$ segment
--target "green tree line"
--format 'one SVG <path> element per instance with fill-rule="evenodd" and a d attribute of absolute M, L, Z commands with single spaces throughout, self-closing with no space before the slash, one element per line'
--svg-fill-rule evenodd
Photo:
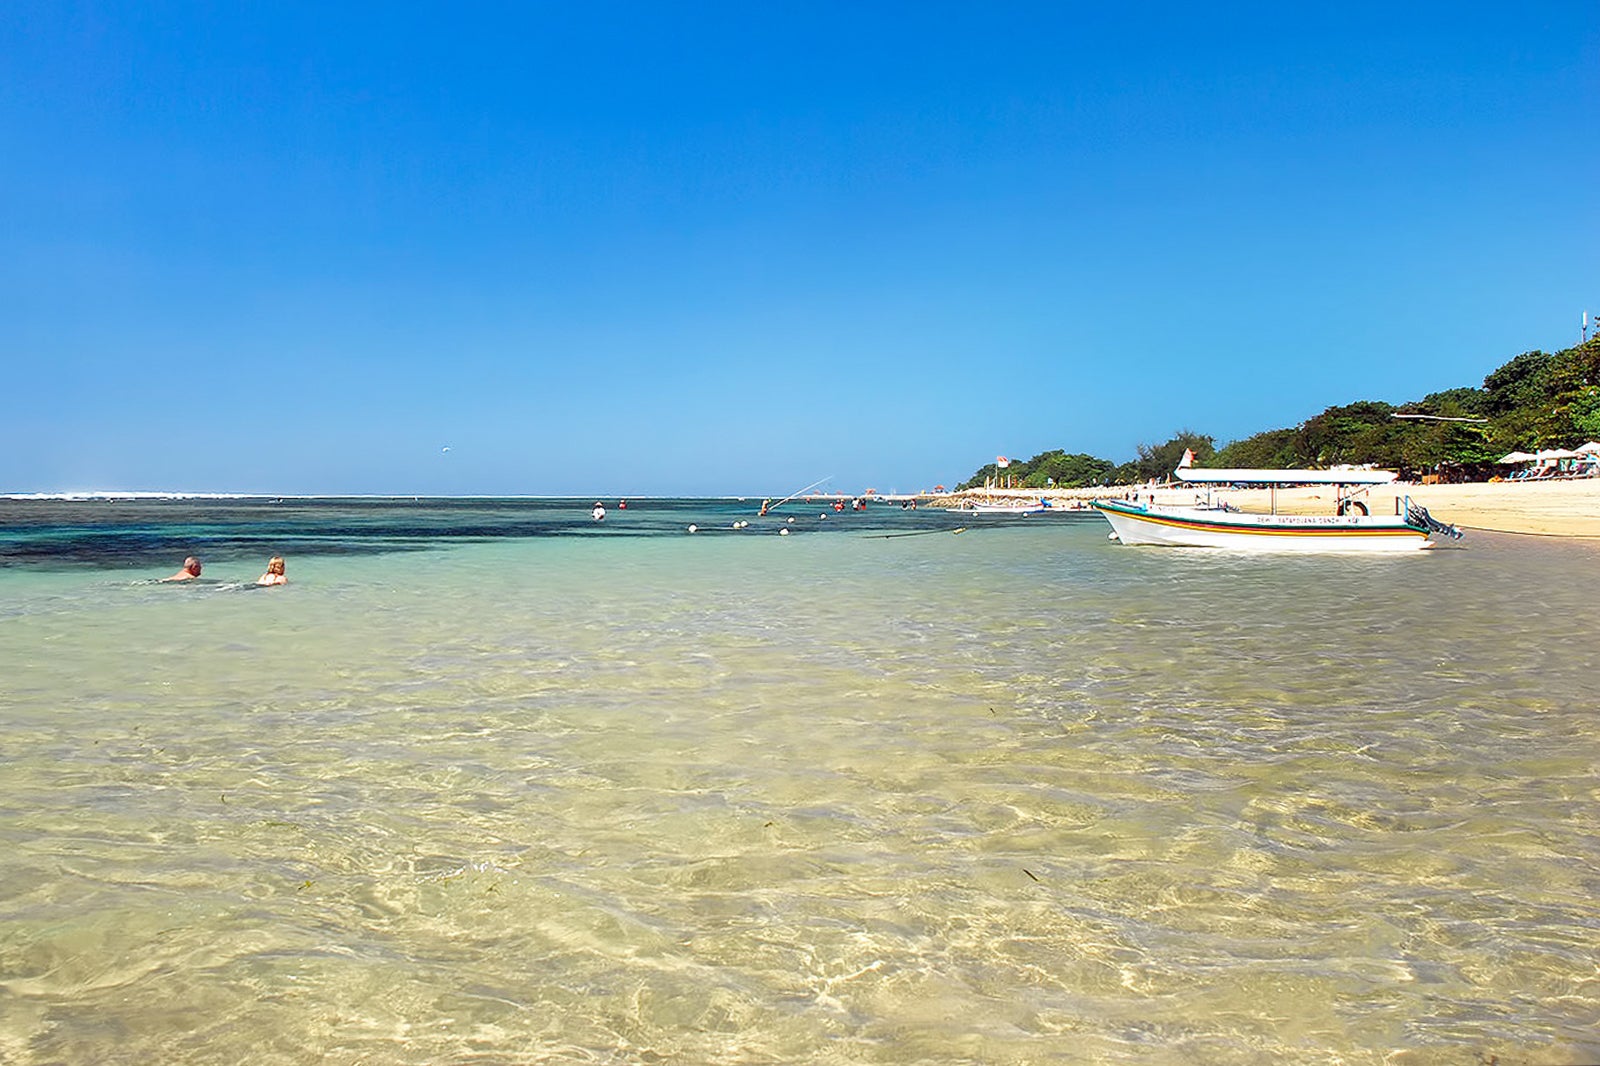
<path fill-rule="evenodd" d="M 1070 488 L 1133 483 L 1169 476 L 1186 449 L 1194 452 L 1196 465 L 1218 467 L 1324 468 L 1340 464 L 1374 464 L 1410 476 L 1452 467 L 1470 476 L 1488 476 L 1499 457 L 1511 451 L 1571 447 L 1600 437 L 1600 341 L 1599 337 L 1556 353 L 1529 351 L 1515 357 L 1486 376 L 1481 387 L 1456 387 L 1399 405 L 1367 400 L 1331 407 L 1296 426 L 1266 430 L 1217 448 L 1213 437 L 1184 428 L 1162 444 L 1138 444 L 1136 459 L 1121 464 L 1092 455 L 1052 450 L 1025 460 L 1013 460 L 1005 471 L 987 463 L 959 488 L 973 488 L 1002 480 L 1025 488 Z M 1465 422 L 1399 418 L 1397 414 L 1485 420 Z"/>

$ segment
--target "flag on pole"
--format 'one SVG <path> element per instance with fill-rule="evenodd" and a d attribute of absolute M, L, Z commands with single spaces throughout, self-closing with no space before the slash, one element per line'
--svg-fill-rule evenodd
<path fill-rule="evenodd" d="M 1010 464 L 1010 461 L 1007 457 L 1003 456 L 997 456 L 996 462 L 996 466 L 1001 469 L 1007 468 Z"/>

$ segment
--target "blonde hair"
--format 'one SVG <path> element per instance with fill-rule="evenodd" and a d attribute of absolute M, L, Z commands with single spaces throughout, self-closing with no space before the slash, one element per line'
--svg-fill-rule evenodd
<path fill-rule="evenodd" d="M 274 556 L 269 561 L 267 565 L 267 572 L 272 574 L 283 575 L 285 568 L 285 563 L 283 557 L 279 556 Z"/>

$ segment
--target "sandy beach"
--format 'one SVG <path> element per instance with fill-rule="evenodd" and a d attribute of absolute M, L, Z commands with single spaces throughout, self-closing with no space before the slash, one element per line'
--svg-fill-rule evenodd
<path fill-rule="evenodd" d="M 1600 539 L 1600 477 L 1542 482 L 1502 482 L 1430 485 L 1403 483 L 1374 487 L 1361 497 L 1373 513 L 1395 513 L 1398 499 L 1406 496 L 1428 508 L 1435 517 L 1466 529 L 1532 535 Z M 1303 514 L 1329 512 L 1333 506 L 1333 489 L 1327 485 L 1278 490 L 1276 502 L 1278 511 Z M 1062 503 L 1081 502 L 1101 496 L 1124 497 L 1134 492 L 1130 488 L 1111 490 L 1002 490 L 991 494 L 996 498 L 1037 499 L 1041 497 Z M 1224 489 L 1223 498 L 1243 511 L 1265 513 L 1272 509 L 1272 489 Z M 1193 486 L 1183 486 L 1138 490 L 1143 497 L 1153 493 L 1157 504 L 1192 504 L 1198 490 Z M 989 498 L 980 491 L 940 498 L 954 500 L 966 497 Z"/>

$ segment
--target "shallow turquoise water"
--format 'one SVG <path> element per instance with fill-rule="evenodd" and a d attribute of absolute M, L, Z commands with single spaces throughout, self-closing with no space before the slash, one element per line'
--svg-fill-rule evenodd
<path fill-rule="evenodd" d="M 0 1062 L 1446 1062 L 1559 1063 L 1600 1059 L 1600 833 L 1593 641 L 1600 617 L 1600 553 L 1579 545 L 1475 535 L 1455 550 L 1402 558 L 1261 558 L 1111 545 L 1102 522 L 1017 521 L 952 535 L 940 516 L 878 511 L 736 533 L 687 536 L 678 505 L 567 526 L 513 508 L 457 537 L 447 514 L 321 512 L 291 522 L 228 511 L 207 526 L 207 585 L 162 587 L 202 516 L 157 508 L 136 518 L 147 547 L 107 549 L 97 532 L 8 528 L 13 545 L 55 535 L 75 546 L 62 566 L 33 555 L 0 573 L 0 848 Z M 242 586 L 286 540 L 291 586 L 266 591 Z M 707 526 L 748 509 L 706 504 Z"/>

